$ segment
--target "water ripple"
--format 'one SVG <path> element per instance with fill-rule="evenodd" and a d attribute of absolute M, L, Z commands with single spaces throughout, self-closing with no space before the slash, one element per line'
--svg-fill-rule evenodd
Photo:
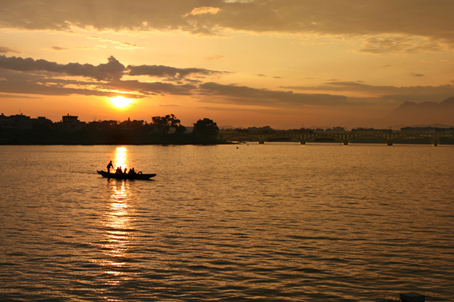
<path fill-rule="evenodd" d="M 73 146 L 70 151 L 62 146 L 22 147 L 7 146 L 0 148 L 0 163 L 18 167 L 7 177 L 1 176 L 0 182 L 3 194 L 0 206 L 0 301 L 354 301 L 373 301 L 377 298 L 406 291 L 419 291 L 437 301 L 448 300 L 454 287 L 451 269 L 454 265 L 454 245 L 451 239 L 454 214 L 452 176 L 454 153 L 450 148 L 388 148 L 359 146 L 332 148 L 321 146 L 300 146 L 296 148 L 279 145 L 253 146 L 231 153 L 230 146 L 203 147 L 189 146 L 167 148 L 152 146 L 128 146 L 128 162 L 159 173 L 154 182 L 108 181 L 93 173 L 99 162 L 115 157 L 115 146 Z M 23 153 L 33 148 L 37 167 L 45 168 L 57 163 L 61 168 L 46 176 L 30 170 Z M 426 163 L 414 168 L 412 162 Z"/>

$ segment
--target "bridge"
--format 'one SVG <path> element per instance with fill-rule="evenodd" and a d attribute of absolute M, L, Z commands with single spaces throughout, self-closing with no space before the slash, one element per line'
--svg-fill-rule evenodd
<path fill-rule="evenodd" d="M 297 141 L 303 144 L 310 141 L 324 140 L 332 140 L 339 141 L 346 145 L 359 139 L 378 139 L 387 143 L 387 145 L 392 146 L 394 142 L 406 139 L 423 139 L 430 142 L 435 146 L 446 139 L 454 140 L 454 133 L 443 133 L 445 132 L 436 133 L 418 132 L 386 131 L 366 131 L 362 132 L 358 131 L 342 131 L 338 132 L 334 131 L 318 132 L 284 132 L 255 133 L 228 131 L 220 131 L 218 139 L 225 141 L 258 141 L 260 145 L 266 142 L 285 139 L 286 140 Z"/>

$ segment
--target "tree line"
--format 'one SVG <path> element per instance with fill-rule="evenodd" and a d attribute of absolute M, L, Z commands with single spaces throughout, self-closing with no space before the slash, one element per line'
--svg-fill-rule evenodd
<path fill-rule="evenodd" d="M 96 121 L 85 123 L 77 121 L 72 123 L 68 122 L 53 123 L 49 120 L 46 122 L 32 123 L 30 127 L 16 127 L 12 126 L 6 127 L 0 127 L 0 144 L 21 144 L 54 145 L 58 144 L 79 145 L 122 144 L 212 144 L 222 143 L 218 139 L 219 128 L 215 122 L 207 118 L 201 119 L 194 123 L 191 131 L 181 124 L 181 121 L 172 114 L 164 116 L 158 116 L 152 117 L 152 122 L 148 123 L 142 120 L 128 120 L 121 122 L 112 120 Z"/>

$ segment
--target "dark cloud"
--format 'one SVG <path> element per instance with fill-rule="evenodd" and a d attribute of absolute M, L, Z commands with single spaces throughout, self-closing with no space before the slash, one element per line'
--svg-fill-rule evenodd
<path fill-rule="evenodd" d="M 68 48 L 64 48 L 57 46 L 52 46 L 52 49 L 58 51 L 63 51 L 68 50 Z"/>
<path fill-rule="evenodd" d="M 16 50 L 8 47 L 0 47 L 0 54 L 3 53 L 18 53 L 20 52 Z"/>
<path fill-rule="evenodd" d="M 311 87 L 299 86 L 284 86 L 281 88 L 305 91 L 329 91 L 346 94 L 348 95 L 360 93 L 366 95 L 370 95 L 370 97 L 358 98 L 349 98 L 352 100 L 362 101 L 370 103 L 387 103 L 391 102 L 396 104 L 408 101 L 414 102 L 437 101 L 445 99 L 454 95 L 454 85 L 426 86 L 406 86 L 402 87 L 390 86 L 377 86 L 364 84 L 360 82 L 352 82 L 333 81 L 325 83 L 325 85 Z"/>
<path fill-rule="evenodd" d="M 223 85 L 211 82 L 199 86 L 201 94 L 211 96 L 221 97 L 215 99 L 209 97 L 202 101 L 207 102 L 218 102 L 233 103 L 241 105 L 257 105 L 271 107 L 285 107 L 313 105 L 320 106 L 339 106 L 352 105 L 348 101 L 347 97 L 338 95 L 320 94 L 308 94 L 294 93 L 291 91 L 286 92 L 282 91 L 274 91 L 263 89 L 258 89 L 244 86 L 228 85 Z"/>
<path fill-rule="evenodd" d="M 420 52 L 440 52 L 445 50 L 442 44 L 438 42 L 425 39 L 397 36 L 393 37 L 375 37 L 367 39 L 365 44 L 363 48 L 359 50 L 359 52 L 370 53 L 374 54 L 393 53 L 405 53 L 410 54 Z"/>
<path fill-rule="evenodd" d="M 128 66 L 128 69 L 112 56 L 108 59 L 108 63 L 96 65 L 75 63 L 61 64 L 44 60 L 35 60 L 31 58 L 9 57 L 0 54 L 0 92 L 9 93 L 55 95 L 66 95 L 71 94 L 92 95 L 113 96 L 118 91 L 129 93 L 129 97 L 143 97 L 149 95 L 192 95 L 197 88 L 196 84 L 202 83 L 200 79 L 210 75 L 217 75 L 227 73 L 197 68 L 178 68 L 166 66 L 147 65 L 137 66 Z M 120 80 L 125 75 L 133 76 L 146 75 L 175 80 L 175 83 L 153 82 L 141 82 L 137 80 Z M 80 76 L 83 78 L 69 79 L 66 75 L 75 76 Z M 188 78 L 192 76 L 197 79 Z"/>
<path fill-rule="evenodd" d="M 105 74 L 107 79 L 112 79 L 121 78 L 122 74 L 125 70 L 125 66 L 112 56 L 108 58 L 108 63 L 104 64 L 101 64 L 97 66 L 98 71 L 102 74 Z"/>
<path fill-rule="evenodd" d="M 427 38 L 431 40 L 445 40 L 453 43 L 452 29 L 454 25 L 452 14 L 454 10 L 454 0 L 373 0 L 369 1 L 359 0 L 346 0 L 342 1 L 322 0 L 317 1 L 309 0 L 228 1 L 218 0 L 174 0 L 170 1 L 150 0 L 71 1 L 47 0 L 38 1 L 30 0 L 2 0 L 0 11 L 0 27 L 37 30 L 47 29 L 68 31 L 73 26 L 103 30 L 160 30 L 164 31 L 180 30 L 201 34 L 218 34 L 225 29 L 258 32 L 312 33 L 334 35 L 408 35 Z M 378 46 L 391 41 L 380 40 L 371 42 L 374 47 L 366 48 L 362 51 L 379 52 L 382 48 Z M 393 41 L 390 49 L 401 49 L 400 41 Z M 422 45 L 423 48 L 436 49 L 436 43 L 432 45 Z"/>
<path fill-rule="evenodd" d="M 143 76 L 143 75 L 162 78 L 168 81 L 179 81 L 183 80 L 194 83 L 200 83 L 198 79 L 202 79 L 208 76 L 228 74 L 230 72 L 209 70 L 200 68 L 178 68 L 160 65 L 154 65 L 128 66 L 127 68 L 112 56 L 108 58 L 108 63 L 96 65 L 75 63 L 61 64 L 40 59 L 36 60 L 31 58 L 11 57 L 7 57 L 4 55 L 0 55 L 0 69 L 5 69 L 26 72 L 50 72 L 64 75 L 88 77 L 101 81 L 109 81 L 120 80 L 124 75 L 135 76 Z"/>
<path fill-rule="evenodd" d="M 79 86 L 79 88 L 73 88 L 65 87 L 65 85 L 48 82 L 35 81 L 14 79 L 10 79 L 6 80 L 0 80 L 0 90 L 2 93 L 21 94 L 46 95 L 58 95 L 62 96 L 69 95 L 76 95 L 99 96 L 114 96 L 114 93 L 95 89 L 84 88 L 84 86 Z"/>
<path fill-rule="evenodd" d="M 285 89 L 304 90 L 315 91 L 313 90 L 328 91 L 345 91 L 358 92 L 379 94 L 383 95 L 390 94 L 424 94 L 429 95 L 435 92 L 454 93 L 454 86 L 450 85 L 430 86 L 406 86 L 402 87 L 390 86 L 377 86 L 364 84 L 361 82 L 339 81 L 331 81 L 324 84 L 326 85 L 310 87 L 312 86 L 281 86 Z"/>
<path fill-rule="evenodd" d="M 102 82 L 92 81 L 80 81 L 52 78 L 44 74 L 38 74 L 15 71 L 0 68 L 0 92 L 14 94 L 53 95 L 74 95 L 97 96 L 115 96 L 117 93 L 104 89 Z"/>
<path fill-rule="evenodd" d="M 152 83 L 142 83 L 138 81 L 125 81 L 117 80 L 109 82 L 88 81 L 51 78 L 45 75 L 27 73 L 2 69 L 0 69 L 0 93 L 6 93 L 48 95 L 76 95 L 113 96 L 117 95 L 117 91 L 122 91 L 127 96 L 131 98 L 139 98 L 151 95 L 189 95 L 196 87 L 192 85 L 175 85 L 167 83 L 156 82 Z"/>
<path fill-rule="evenodd" d="M 10 99 L 12 98 L 29 99 L 36 99 L 39 97 L 27 96 L 20 95 L 14 94 L 0 94 L 0 98 L 6 98 Z"/>
<path fill-rule="evenodd" d="M 187 79 L 183 80 L 188 83 L 197 84 L 199 84 L 203 82 L 200 80 Z"/>
<path fill-rule="evenodd" d="M 360 81 L 354 82 L 332 80 L 320 86 L 282 86 L 286 91 L 262 89 L 237 85 L 225 85 L 212 82 L 202 82 L 205 77 L 225 74 L 226 72 L 216 71 L 198 68 L 180 68 L 158 65 L 125 66 L 112 56 L 108 58 L 108 62 L 97 65 L 75 63 L 61 64 L 44 60 L 35 60 L 31 58 L 9 57 L 0 54 L 0 92 L 10 94 L 63 95 L 80 95 L 113 96 L 119 91 L 129 93 L 129 97 L 139 98 L 151 95 L 176 95 L 193 96 L 206 103 L 212 103 L 233 104 L 245 108 L 250 105 L 260 106 L 266 108 L 302 108 L 307 106 L 318 107 L 342 107 L 362 106 L 366 104 L 394 104 L 409 101 L 417 102 L 442 100 L 454 95 L 454 86 L 449 85 L 439 86 L 416 86 L 404 87 L 368 85 Z M 122 80 L 123 75 L 134 76 L 140 76 L 144 75 L 174 80 L 174 83 L 156 82 L 141 82 L 137 80 Z M 82 77 L 75 79 L 66 77 L 66 75 Z M 347 97 L 351 95 L 364 95 L 364 97 Z M 424 76 L 414 72 L 413 76 Z"/>
<path fill-rule="evenodd" d="M 126 68 L 129 70 L 128 74 L 132 76 L 147 75 L 147 76 L 156 77 L 166 78 L 169 80 L 181 80 L 187 77 L 192 76 L 198 76 L 219 75 L 228 73 L 229 72 L 214 71 L 205 69 L 197 68 L 177 68 L 168 66 L 158 65 L 148 65 L 134 66 L 130 65 Z"/>
<path fill-rule="evenodd" d="M 32 0 L 3 0 L 0 9 L 0 26 L 4 27 L 34 30 L 55 30 L 68 31 L 73 26 L 84 28 L 94 28 L 100 30 L 148 30 L 152 29 L 165 30 L 177 30 L 181 28 L 191 30 L 187 23 L 182 16 L 200 5 L 203 1 L 194 0 L 180 1 L 140 0 L 111 0 L 107 1 L 99 0 L 84 1 L 72 0 L 65 1 L 51 0 L 36 1 Z"/>
<path fill-rule="evenodd" d="M 0 55 L 0 68 L 19 71 L 44 71 L 76 76 L 90 77 L 99 80 L 109 80 L 118 79 L 122 77 L 125 67 L 117 60 L 113 57 L 108 58 L 108 63 L 96 66 L 89 64 L 70 63 L 68 64 L 59 64 L 40 59 L 41 60 L 36 60 L 29 58 L 24 59 L 19 57 L 7 57 L 3 55 Z"/>
<path fill-rule="evenodd" d="M 115 90 L 129 91 L 139 93 L 146 95 L 162 94 L 179 95 L 191 95 L 192 90 L 196 88 L 194 85 L 185 84 L 181 85 L 175 85 L 170 83 L 166 83 L 158 82 L 148 83 L 140 82 L 136 80 L 130 81 L 114 81 L 104 85 L 105 87 L 110 89 Z"/>

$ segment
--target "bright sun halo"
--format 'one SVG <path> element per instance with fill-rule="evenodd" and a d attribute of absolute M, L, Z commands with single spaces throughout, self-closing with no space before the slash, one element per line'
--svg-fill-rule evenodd
<path fill-rule="evenodd" d="M 123 108 L 129 105 L 132 101 L 131 99 L 120 96 L 115 96 L 117 97 L 113 97 L 109 98 L 111 102 L 115 107 L 119 108 Z"/>

